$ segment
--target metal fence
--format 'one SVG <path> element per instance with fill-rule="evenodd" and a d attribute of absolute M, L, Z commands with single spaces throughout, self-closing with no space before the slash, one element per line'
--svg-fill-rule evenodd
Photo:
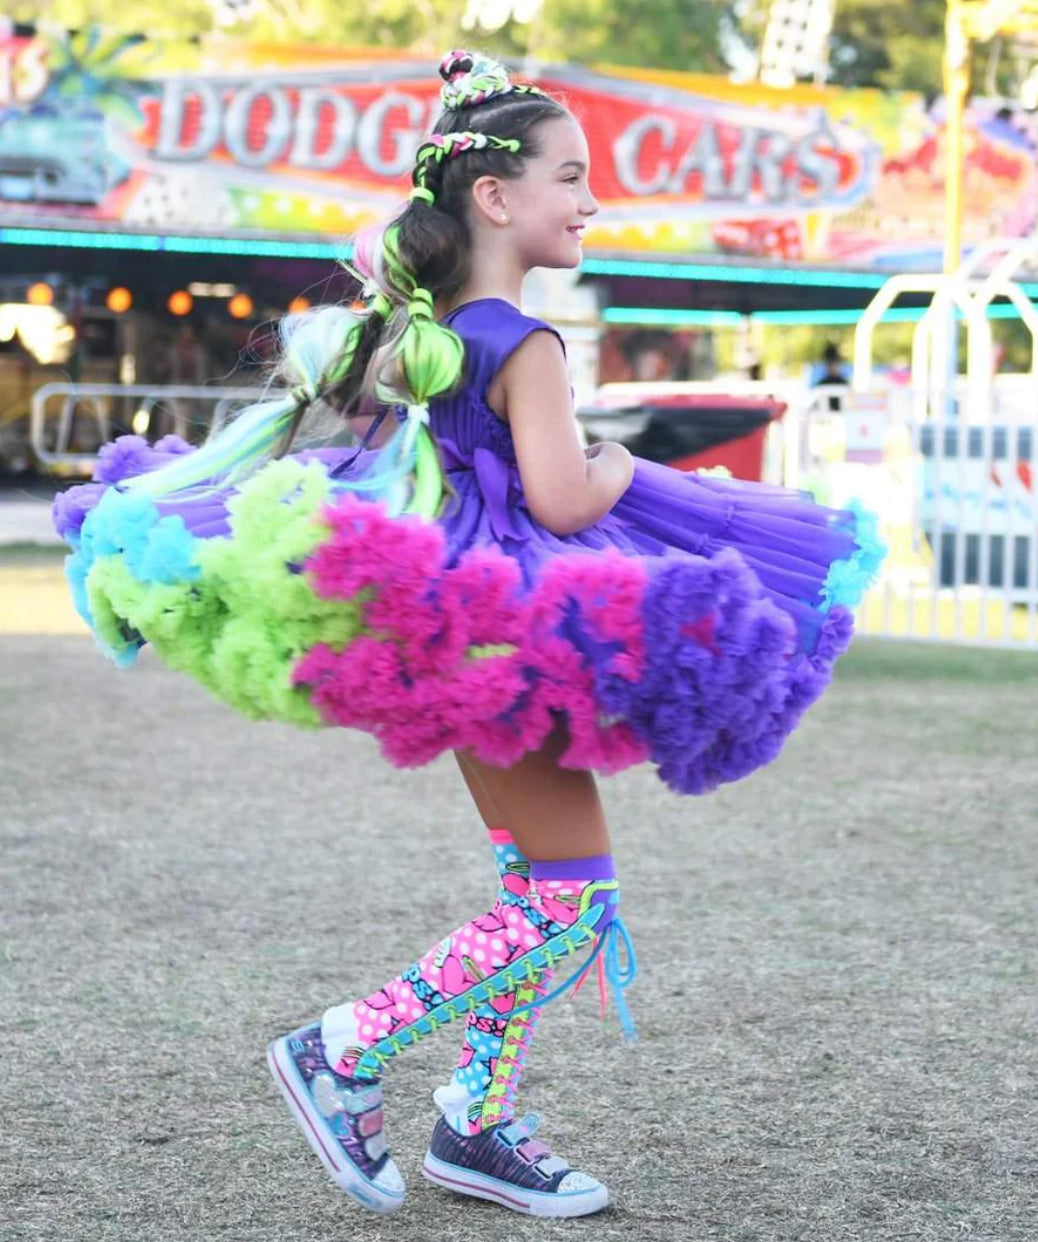
<path fill-rule="evenodd" d="M 1038 647 L 1038 504 L 1035 493 L 1035 447 L 1038 442 L 1038 383 L 1029 375 L 1003 377 L 991 382 L 984 408 L 978 411 L 965 379 L 956 380 L 945 393 L 921 393 L 909 387 L 862 394 L 848 389 L 817 389 L 790 407 L 783 430 L 783 483 L 809 487 L 821 500 L 841 505 L 855 498 L 878 514 L 889 554 L 880 579 L 860 609 L 859 629 L 872 635 L 1009 647 Z"/>
<path fill-rule="evenodd" d="M 30 421 L 30 443 L 37 460 L 47 471 L 60 476 L 88 476 L 96 462 L 98 448 L 116 435 L 133 431 L 153 441 L 170 432 L 194 440 L 207 428 L 225 419 L 233 410 L 256 400 L 262 394 L 258 388 L 228 387 L 50 383 L 38 389 L 33 398 Z"/>

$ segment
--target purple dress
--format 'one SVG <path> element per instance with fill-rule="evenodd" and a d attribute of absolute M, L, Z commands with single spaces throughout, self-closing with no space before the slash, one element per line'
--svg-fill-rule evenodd
<path fill-rule="evenodd" d="M 776 756 L 808 705 L 821 693 L 852 634 L 851 611 L 883 557 L 871 517 L 859 510 L 829 511 L 804 495 L 762 484 L 697 476 L 637 459 L 631 486 L 600 522 L 566 537 L 538 525 L 526 505 L 510 429 L 487 405 L 486 392 L 504 362 L 531 333 L 552 327 L 493 297 L 464 304 L 444 319 L 465 342 L 466 378 L 456 393 L 430 402 L 430 426 L 449 493 L 436 522 L 391 514 L 358 491 L 376 453 L 328 448 L 266 466 L 246 485 L 124 513 L 125 499 L 97 504 L 120 481 L 186 449 L 178 442 L 105 451 L 96 483 L 60 498 L 56 521 L 76 550 L 70 572 L 83 612 L 112 647 L 134 651 L 145 640 L 229 703 L 250 715 L 361 728 L 377 736 L 388 759 L 400 765 L 424 763 L 448 749 L 468 749 L 487 762 L 506 766 L 542 744 L 561 718 L 568 732 L 563 764 L 611 772 L 648 759 L 674 790 L 697 794 L 746 775 Z M 275 538 L 318 482 L 328 489 L 321 511 L 307 516 L 304 541 Z M 269 539 L 250 538 L 258 516 L 272 530 Z M 278 472 L 294 471 L 290 490 L 273 488 Z M 243 592 L 236 575 L 267 584 Z"/>
<path fill-rule="evenodd" d="M 763 585 L 814 639 L 823 620 L 821 591 L 833 563 L 855 557 L 857 514 L 838 514 L 821 507 L 804 494 L 763 484 L 704 477 L 636 458 L 632 484 L 607 516 L 573 535 L 557 536 L 537 523 L 526 506 L 510 429 L 487 405 L 486 394 L 505 361 L 531 333 L 544 329 L 559 334 L 547 323 L 524 315 L 505 300 L 490 298 L 463 305 L 443 319 L 462 337 L 466 347 L 466 383 L 455 395 L 431 402 L 431 427 L 443 453 L 444 467 L 458 498 L 441 518 L 453 557 L 472 545 L 496 545 L 520 563 L 526 583 L 532 583 L 546 560 L 566 551 L 615 549 L 629 555 L 660 557 L 676 551 L 708 558 L 735 547 Z"/>

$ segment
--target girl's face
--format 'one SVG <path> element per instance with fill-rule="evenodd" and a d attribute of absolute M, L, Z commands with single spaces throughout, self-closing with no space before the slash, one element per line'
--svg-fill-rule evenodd
<path fill-rule="evenodd" d="M 587 140 L 579 124 L 572 117 L 560 117 L 542 123 L 537 134 L 542 150 L 539 156 L 528 161 L 520 178 L 503 183 L 509 219 L 509 230 L 525 267 L 574 268 L 582 261 L 581 235 L 588 219 L 598 211 L 598 204 L 589 187 L 590 158 Z"/>

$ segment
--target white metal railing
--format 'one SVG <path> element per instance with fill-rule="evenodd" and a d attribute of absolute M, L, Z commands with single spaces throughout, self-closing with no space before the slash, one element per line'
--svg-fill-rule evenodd
<path fill-rule="evenodd" d="M 863 394 L 842 390 L 839 411 L 830 411 L 820 397 L 792 409 L 785 425 L 785 482 L 791 486 L 809 486 L 825 502 L 841 505 L 854 497 L 878 514 L 889 553 L 881 578 L 862 606 L 858 626 L 863 633 L 949 642 L 1038 648 L 1038 383 L 1028 374 L 993 381 L 979 419 L 970 402 L 970 385 L 955 381 L 943 400 L 924 397 L 910 387 Z"/>
<path fill-rule="evenodd" d="M 877 417 L 884 444 L 873 480 L 886 486 L 886 498 L 878 496 L 892 551 L 882 582 L 863 608 L 862 627 L 872 632 L 958 642 L 1038 647 L 1038 508 L 1034 487 L 1038 442 L 1038 313 L 1015 277 L 1038 259 L 1038 239 L 994 239 L 975 248 L 956 272 L 943 276 L 898 276 L 887 282 L 864 313 L 855 333 L 854 401 L 887 403 Z M 911 382 L 907 390 L 885 394 L 873 392 L 872 337 L 882 314 L 901 292 L 929 292 L 932 298 L 913 335 Z M 995 298 L 1009 299 L 1032 340 L 1028 371 L 1011 375 L 997 374 L 990 310 Z M 959 332 L 965 330 L 965 375 L 958 372 Z"/>
<path fill-rule="evenodd" d="M 154 432 L 153 424 L 162 418 L 165 429 L 188 439 L 193 429 L 207 427 L 225 417 L 231 408 L 257 400 L 265 390 L 242 387 L 228 387 L 50 383 L 38 389 L 33 398 L 30 417 L 30 442 L 35 457 L 44 468 L 56 474 L 89 474 L 96 463 L 97 451 L 75 449 L 77 426 L 81 421 L 90 427 L 90 440 L 98 447 L 110 439 L 117 424 L 146 436 Z"/>

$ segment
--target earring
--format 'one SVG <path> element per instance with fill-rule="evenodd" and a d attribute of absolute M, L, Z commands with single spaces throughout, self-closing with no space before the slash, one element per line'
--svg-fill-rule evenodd
<path fill-rule="evenodd" d="M 506 214 L 502 214 L 500 217 L 501 222 L 507 222 L 508 218 Z"/>

